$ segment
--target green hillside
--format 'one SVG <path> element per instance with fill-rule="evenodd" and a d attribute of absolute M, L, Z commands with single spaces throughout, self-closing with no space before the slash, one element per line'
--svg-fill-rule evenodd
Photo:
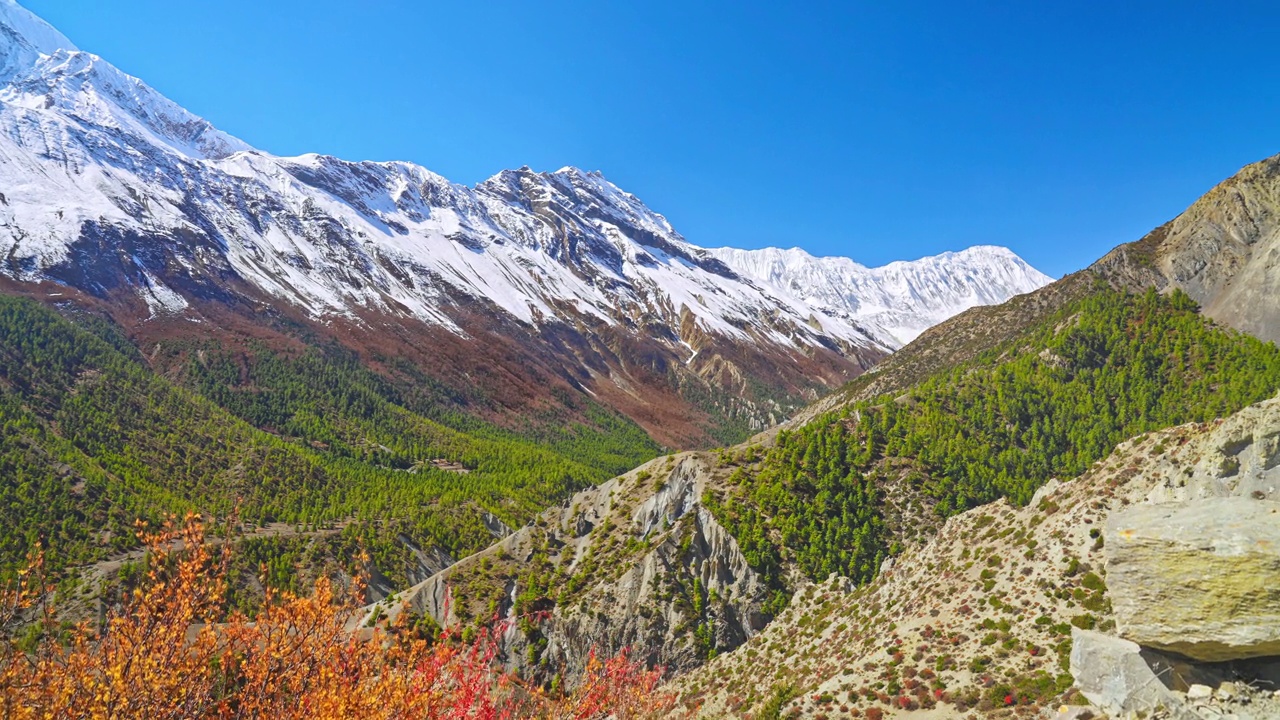
<path fill-rule="evenodd" d="M 213 347 L 185 347 L 191 360 L 175 380 L 160 376 L 108 323 L 89 317 L 67 318 L 33 301 L 0 296 L 0 478 L 0 563 L 7 569 L 38 544 L 48 547 L 55 567 L 91 561 L 133 545 L 133 522 L 192 509 L 221 516 L 236 510 L 247 523 L 286 522 L 309 526 L 354 517 L 353 533 L 374 545 L 375 555 L 389 556 L 396 534 L 403 532 L 422 545 L 439 545 L 457 556 L 477 550 L 493 541 L 482 520 L 486 511 L 510 525 L 520 525 L 546 505 L 656 455 L 659 450 L 637 426 L 598 406 L 581 408 L 587 423 L 532 417 L 527 432 L 509 431 L 445 408 L 424 379 L 389 379 L 364 368 L 355 358 L 331 348 L 313 348 L 292 356 L 262 348 L 234 357 Z"/>
<path fill-rule="evenodd" d="M 1274 345 L 1216 326 L 1203 318 L 1187 295 L 1125 294 L 1100 286 L 1095 293 L 1071 304 L 1026 332 L 901 394 L 858 403 L 779 436 L 777 444 L 758 457 L 725 455 L 725 461 L 739 464 L 726 491 L 708 493 L 704 501 L 740 542 L 751 565 L 771 578 L 779 594 L 776 610 L 785 601 L 784 566 L 792 562 L 814 581 L 836 572 L 861 581 L 870 580 L 899 540 L 885 515 L 887 487 L 898 478 L 929 516 L 945 517 L 1003 497 L 1024 505 L 1050 477 L 1072 478 L 1106 455 L 1122 440 L 1155 429 L 1225 416 L 1280 390 L 1280 352 Z"/>

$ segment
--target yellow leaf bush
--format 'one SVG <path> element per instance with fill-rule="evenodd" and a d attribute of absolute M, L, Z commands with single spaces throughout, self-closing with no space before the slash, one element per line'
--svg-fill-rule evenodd
<path fill-rule="evenodd" d="M 68 636 L 49 631 L 34 649 L 22 650 L 9 632 L 30 617 L 50 591 L 42 585 L 42 562 L 37 555 L 13 585 L 0 592 L 0 624 L 6 631 L 0 654 L 0 710 L 5 718 L 168 719 L 267 718 L 271 720 L 378 719 L 462 720 L 630 718 L 667 717 L 673 712 L 674 698 L 657 691 L 661 671 L 646 669 L 622 655 L 604 660 L 593 655 L 575 692 L 551 695 L 506 673 L 496 662 L 495 633 L 484 634 L 468 645 L 447 631 L 437 638 L 421 638 L 403 628 L 351 631 L 349 627 L 359 605 L 360 587 L 339 588 L 321 578 L 308 597 L 270 592 L 256 618 L 225 614 L 229 545 L 211 549 L 198 518 L 143 536 L 149 551 L 149 573 L 99 635 L 85 625 Z M 54 629 L 52 611 L 44 610 L 42 622 Z"/>

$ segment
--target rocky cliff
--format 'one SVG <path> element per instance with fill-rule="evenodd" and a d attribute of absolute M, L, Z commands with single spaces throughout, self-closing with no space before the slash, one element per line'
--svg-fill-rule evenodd
<path fill-rule="evenodd" d="M 1280 341 L 1280 312 L 1274 299 L 1280 295 L 1280 155 L 1249 165 L 1207 193 L 1176 218 L 1137 243 L 1121 246 L 1095 264 L 1093 270 L 1117 283 L 1132 287 L 1154 285 L 1163 289 L 1176 286 L 1186 292 L 1201 305 L 1208 316 L 1225 324 L 1266 340 Z"/>
<path fill-rule="evenodd" d="M 708 484 L 725 474 L 712 454 L 686 453 L 657 459 L 632 472 L 581 493 L 484 552 L 465 559 L 380 605 L 379 614 L 392 618 L 403 612 L 425 615 L 446 626 L 475 619 L 504 618 L 512 623 L 503 634 L 504 650 L 510 661 L 532 671 L 576 676 L 592 649 L 610 653 L 629 647 L 634 655 L 676 671 L 692 669 L 719 651 L 733 649 L 764 628 L 767 619 L 760 609 L 770 600 L 770 590 L 748 564 L 736 541 L 699 502 Z"/>

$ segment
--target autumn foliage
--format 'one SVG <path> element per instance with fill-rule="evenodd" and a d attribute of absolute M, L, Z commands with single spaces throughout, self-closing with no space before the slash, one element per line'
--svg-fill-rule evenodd
<path fill-rule="evenodd" d="M 209 547 L 199 522 L 190 517 L 185 524 L 144 537 L 150 550 L 149 575 L 98 634 L 86 626 L 58 635 L 49 612 L 43 612 L 50 631 L 35 649 L 21 649 L 7 636 L 0 654 L 0 713 L 6 718 L 270 718 L 274 720 L 339 718 L 512 719 L 646 718 L 670 715 L 675 700 L 655 691 L 661 674 L 628 660 L 625 654 L 606 660 L 592 657 L 574 692 L 554 695 L 523 683 L 495 663 L 496 645 L 488 634 L 468 644 L 449 633 L 424 639 L 402 629 L 352 631 L 358 605 L 355 593 L 321 579 L 307 598 L 272 592 L 255 618 L 225 612 L 229 550 Z M 0 623 L 10 631 L 21 618 L 29 621 L 49 589 L 42 586 L 40 561 L 36 557 L 17 582 L 0 594 Z"/>

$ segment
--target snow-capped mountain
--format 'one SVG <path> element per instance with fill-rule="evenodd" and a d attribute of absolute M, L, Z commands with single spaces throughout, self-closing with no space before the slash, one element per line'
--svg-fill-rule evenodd
<path fill-rule="evenodd" d="M 143 83 L 84 50 L 11 0 L 0 0 L 0 276 L 21 286 L 56 284 L 132 310 L 138 322 L 199 324 L 215 307 L 237 307 L 257 318 L 271 310 L 319 327 L 361 328 L 380 342 L 392 325 L 408 347 L 469 344 L 475 350 L 516 335 L 552 371 L 590 393 L 619 393 L 642 405 L 654 402 L 646 387 L 660 381 L 678 396 L 690 396 L 690 381 L 710 387 L 719 414 L 745 402 L 753 426 L 868 367 L 912 333 L 976 302 L 1000 302 L 1041 276 L 1010 271 L 1015 258 L 989 251 L 952 268 L 954 255 L 923 261 L 919 271 L 865 270 L 850 261 L 822 260 L 824 287 L 798 293 L 793 282 L 729 251 L 710 252 L 687 242 L 666 219 L 597 174 L 568 167 L 553 173 L 507 170 L 474 187 L 460 186 L 410 162 L 351 162 L 325 156 L 279 157 L 254 149 L 173 103 Z M 997 282 L 979 290 L 983 277 Z M 1000 261 L 984 268 L 983 256 Z"/>
<path fill-rule="evenodd" d="M 5 48 L 8 83 L 0 92 L 0 178 L 6 183 L 4 229 L 8 272 L 23 280 L 54 276 L 88 234 L 164 236 L 167 258 L 122 258 L 140 281 L 137 291 L 158 311 L 180 311 L 186 304 L 158 278 L 177 269 L 196 275 L 213 263 L 271 296 L 304 308 L 316 318 L 368 309 L 406 314 L 460 331 L 447 308 L 459 294 L 490 303 L 524 324 L 556 322 L 578 313 L 615 325 L 655 311 L 674 327 L 686 312 L 704 332 L 810 347 L 826 336 L 845 345 L 872 345 L 858 329 L 835 317 L 812 318 L 736 276 L 681 238 L 665 219 L 599 176 L 568 168 L 554 173 L 504 172 L 474 188 L 457 185 L 409 163 L 354 163 L 317 155 L 281 159 L 255 150 L 210 126 L 94 55 L 82 52 L 17 5 L 6 1 Z"/>
<path fill-rule="evenodd" d="M 830 316 L 841 317 L 863 328 L 884 346 L 896 349 L 910 342 L 926 330 L 974 306 L 998 304 L 1015 295 L 1031 292 L 1052 282 L 1052 278 L 1036 270 L 1007 248 L 992 246 L 977 246 L 958 252 L 949 252 L 915 261 L 901 261 L 871 269 L 844 257 L 816 257 L 799 248 L 748 250 L 720 248 L 709 251 L 739 274 L 757 281 L 782 296 L 794 298 Z"/>

